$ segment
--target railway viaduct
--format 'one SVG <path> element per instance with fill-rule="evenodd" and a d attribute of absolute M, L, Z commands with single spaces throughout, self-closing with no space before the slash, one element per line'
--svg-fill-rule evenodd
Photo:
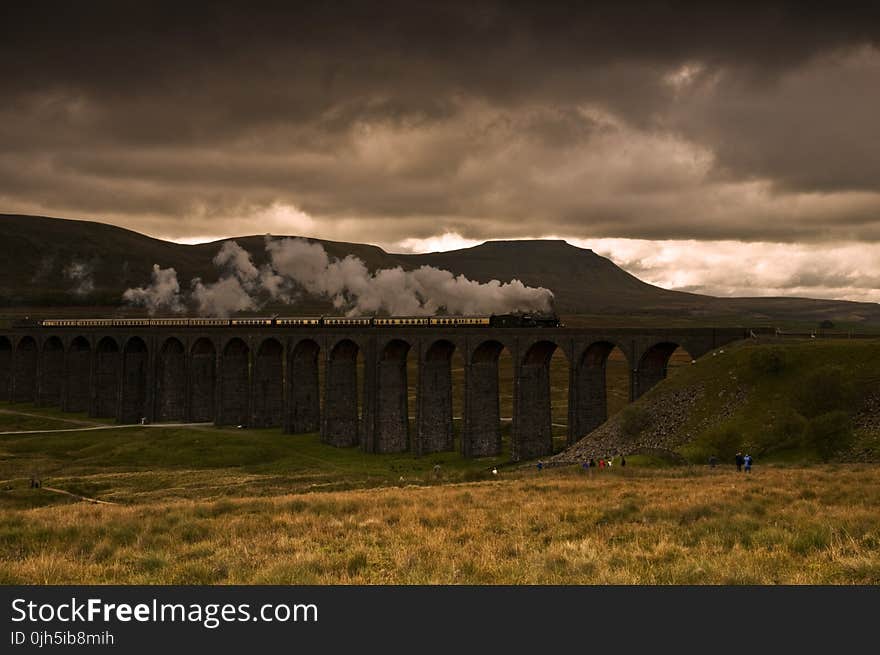
<path fill-rule="evenodd" d="M 606 420 L 605 373 L 609 353 L 618 346 L 630 365 L 630 400 L 636 399 L 665 377 L 670 355 L 681 346 L 695 359 L 720 346 L 748 337 L 747 328 L 640 329 L 536 328 L 312 328 L 271 326 L 248 328 L 154 327 L 132 328 L 23 328 L 0 331 L 0 400 L 35 403 L 131 423 L 145 417 L 149 422 L 200 421 L 255 427 L 279 427 L 290 434 L 320 431 L 323 442 L 340 447 L 358 446 L 370 453 L 411 451 L 418 454 L 453 450 L 452 355 L 457 350 L 464 360 L 464 414 L 459 447 L 466 458 L 500 454 L 501 450 L 498 360 L 505 348 L 513 360 L 512 460 L 524 460 L 552 453 L 549 361 L 557 348 L 564 352 L 569 367 L 568 440 L 573 443 Z M 417 361 L 417 390 L 414 429 L 409 423 L 407 358 Z M 323 362 L 323 390 L 319 383 L 319 364 Z"/>

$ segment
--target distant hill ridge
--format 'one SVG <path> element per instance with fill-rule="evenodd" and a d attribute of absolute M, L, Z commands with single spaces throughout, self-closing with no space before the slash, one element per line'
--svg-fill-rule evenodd
<path fill-rule="evenodd" d="M 663 289 L 644 282 L 589 249 L 579 248 L 561 240 L 491 241 L 467 249 L 421 254 L 391 254 L 374 245 L 307 239 L 322 244 L 331 257 L 341 258 L 351 254 L 363 259 L 370 270 L 399 266 L 409 270 L 428 264 L 479 281 L 518 279 L 529 286 L 543 286 L 554 291 L 557 312 L 569 314 L 640 314 L 682 316 L 736 316 L 752 322 L 782 318 L 811 321 L 827 318 L 865 324 L 880 324 L 879 304 L 796 298 L 720 298 Z M 5 264 L 0 271 L 0 297 L 4 306 L 122 305 L 122 294 L 127 288 L 148 285 L 153 264 L 175 268 L 183 288 L 196 276 L 208 282 L 217 279 L 218 271 L 212 262 L 223 240 L 206 244 L 188 245 L 165 241 L 112 225 L 97 222 L 22 215 L 0 214 L 0 255 Z M 264 235 L 236 237 L 235 241 L 250 252 L 257 266 L 265 262 Z M 313 299 L 295 306 L 294 311 L 322 311 L 330 308 L 325 299 Z M 81 295 L 72 294 L 79 282 L 72 265 L 87 272 L 94 288 L 80 289 Z"/>

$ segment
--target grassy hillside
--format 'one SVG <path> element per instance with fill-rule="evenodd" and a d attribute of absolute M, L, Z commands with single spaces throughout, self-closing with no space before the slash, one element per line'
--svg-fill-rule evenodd
<path fill-rule="evenodd" d="M 729 462 L 737 450 L 748 451 L 760 461 L 874 461 L 880 458 L 880 340 L 813 340 L 791 342 L 743 343 L 716 351 L 691 366 L 682 367 L 638 401 L 560 456 L 564 460 L 621 452 L 658 449 L 674 452 L 690 461 L 704 462 L 713 454 Z"/>
<path fill-rule="evenodd" d="M 331 257 L 340 258 L 352 254 L 364 260 L 370 270 L 400 266 L 408 270 L 427 265 L 443 268 L 481 282 L 518 278 L 526 284 L 552 289 L 559 313 L 598 316 L 648 317 L 654 321 L 710 325 L 787 323 L 811 327 L 828 318 L 845 329 L 880 325 L 879 304 L 795 298 L 719 298 L 667 290 L 645 283 L 594 252 L 559 241 L 491 241 L 475 247 L 450 252 L 409 255 L 389 253 L 372 245 L 315 240 L 321 243 Z M 186 245 L 167 242 L 103 223 L 30 216 L 0 214 L 0 256 L 5 264 L 0 273 L 0 303 L 2 314 L 38 313 L 47 306 L 58 312 L 72 306 L 104 314 L 116 312 L 139 313 L 121 305 L 122 294 L 127 288 L 148 285 L 153 264 L 175 268 L 184 290 L 195 277 L 214 282 L 219 274 L 212 261 L 221 243 Z M 299 313 L 334 312 L 326 298 L 304 298 L 293 307 L 267 306 L 260 310 Z M 264 236 L 241 236 L 235 240 L 250 252 L 258 266 L 265 262 Z M 86 274 L 88 285 L 70 275 L 73 267 Z"/>
<path fill-rule="evenodd" d="M 276 429 L 258 430 L 223 429 L 210 426 L 167 427 L 157 426 L 109 427 L 111 429 L 0 435 L 0 486 L 6 491 L 0 495 L 0 507 L 69 501 L 51 494 L 33 496 L 25 484 L 33 474 L 46 485 L 99 500 L 130 504 L 171 499 L 217 498 L 374 487 L 408 482 L 431 483 L 436 478 L 432 466 L 440 464 L 445 481 L 475 479 L 488 476 L 490 468 L 507 460 L 508 455 L 469 461 L 451 452 L 417 458 L 410 454 L 369 455 L 355 448 L 339 449 L 321 444 L 317 434 L 285 435 Z M 58 430 L 78 427 L 67 423 L 46 422 L 36 426 L 33 416 L 23 415 L 14 426 L 11 420 L 22 406 L 3 404 L 0 413 L 6 420 L 0 432 L 16 430 Z M 26 414 L 38 415 L 42 410 L 26 406 Z M 80 414 L 73 420 L 86 421 Z"/>
<path fill-rule="evenodd" d="M 511 467 L 500 459 L 464 460 L 454 453 L 418 458 L 407 454 L 379 456 L 321 445 L 315 435 L 283 435 L 274 430 L 234 430 L 209 427 L 118 427 L 75 415 L 21 405 L 5 405 L 1 432 L 96 427 L 108 429 L 0 435 L 0 584 L 114 583 L 119 584 L 479 584 L 879 584 L 880 576 L 880 467 L 868 464 L 831 464 L 820 467 L 768 464 L 760 458 L 752 475 L 737 474 L 731 465 L 655 467 L 647 457 L 632 457 L 627 467 L 588 473 L 579 467 Z M 42 479 L 42 488 L 29 488 L 31 474 Z M 488 468 L 501 463 L 496 476 Z"/>

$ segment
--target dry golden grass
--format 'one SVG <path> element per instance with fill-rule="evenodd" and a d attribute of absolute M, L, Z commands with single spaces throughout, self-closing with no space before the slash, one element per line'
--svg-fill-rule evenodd
<path fill-rule="evenodd" d="M 666 584 L 879 584 L 880 576 L 880 466 L 837 465 L 811 468 L 759 467 L 749 476 L 731 471 L 692 468 L 611 470 L 589 474 L 573 469 L 502 471 L 500 479 L 484 482 L 389 488 L 211 501 L 166 501 L 130 506 L 98 506 L 82 503 L 0 513 L 0 582 L 39 584 L 83 583 L 306 584 L 439 583 Z"/>

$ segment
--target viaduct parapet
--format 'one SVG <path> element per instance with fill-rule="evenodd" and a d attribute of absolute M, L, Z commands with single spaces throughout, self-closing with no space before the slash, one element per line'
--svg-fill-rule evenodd
<path fill-rule="evenodd" d="M 459 448 L 465 457 L 495 456 L 501 452 L 501 419 L 499 397 L 499 355 L 508 350 L 513 362 L 512 460 L 530 459 L 552 453 L 550 359 L 558 348 L 568 361 L 568 441 L 572 443 L 606 421 L 606 362 L 615 346 L 625 354 L 630 374 L 630 401 L 639 397 L 665 377 L 670 356 L 680 346 L 695 359 L 718 347 L 748 337 L 748 328 L 643 329 L 531 328 L 295 328 L 267 327 L 20 328 L 0 331 L 0 400 L 30 402 L 133 424 L 144 417 L 151 422 L 213 422 L 218 425 L 278 427 L 291 434 L 320 431 L 323 442 L 339 447 L 359 446 L 368 453 L 409 452 L 420 454 L 454 450 L 452 357 L 457 350 L 464 362 L 464 403 Z M 408 400 L 408 361 L 416 362 L 417 390 L 414 406 Z M 411 428 L 409 417 L 414 408 L 415 422 Z"/>

